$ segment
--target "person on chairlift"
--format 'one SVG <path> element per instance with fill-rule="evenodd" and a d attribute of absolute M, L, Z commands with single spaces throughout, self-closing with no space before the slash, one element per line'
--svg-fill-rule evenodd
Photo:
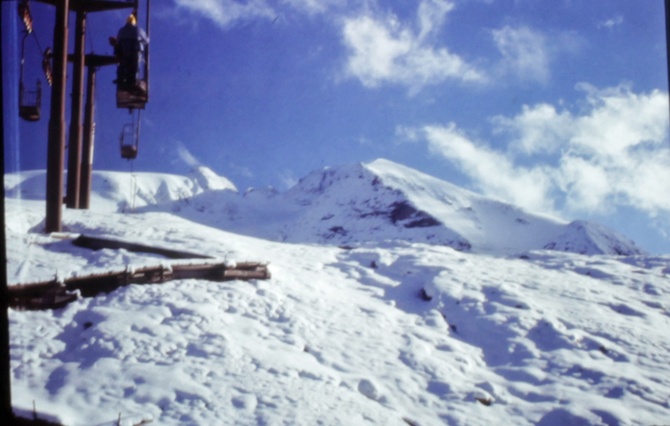
<path fill-rule="evenodd" d="M 120 28 L 116 37 L 110 37 L 110 42 L 114 47 L 114 53 L 118 60 L 116 85 L 123 90 L 141 91 L 145 90 L 138 80 L 139 72 L 139 67 L 143 60 L 144 51 L 149 42 L 149 40 L 144 30 L 138 27 L 135 15 L 131 14 L 127 19 L 124 26 Z"/>

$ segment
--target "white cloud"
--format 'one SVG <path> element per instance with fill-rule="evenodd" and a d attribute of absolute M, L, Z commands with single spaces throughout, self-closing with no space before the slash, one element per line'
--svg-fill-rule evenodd
<path fill-rule="evenodd" d="M 232 25 L 237 21 L 258 18 L 275 18 L 276 14 L 271 6 L 264 0 L 248 0 L 243 2 L 239 2 L 231 0 L 173 0 L 177 7 L 191 12 L 213 21 L 223 28 L 226 28 Z"/>
<path fill-rule="evenodd" d="M 285 190 L 289 189 L 295 186 L 299 181 L 291 170 L 286 169 L 281 171 L 278 176 L 282 186 Z"/>
<path fill-rule="evenodd" d="M 421 129 L 430 151 L 457 165 L 484 193 L 504 198 L 529 209 L 550 212 L 555 209 L 564 214 L 605 212 L 621 205 L 646 212 L 650 217 L 670 213 L 670 199 L 667 185 L 670 180 L 670 143 L 668 139 L 668 95 L 657 90 L 647 93 L 634 93 L 627 85 L 601 90 L 582 84 L 579 89 L 585 91 L 586 97 L 581 109 L 575 113 L 546 104 L 524 107 L 521 113 L 511 118 L 497 117 L 492 120 L 495 135 L 508 138 L 506 148 L 494 149 L 484 144 L 473 142 L 453 124 L 444 127 L 428 126 Z"/>
<path fill-rule="evenodd" d="M 292 9 L 302 14 L 328 16 L 329 22 L 341 24 L 343 42 L 348 51 L 345 68 L 346 75 L 359 79 L 366 87 L 375 87 L 385 84 L 395 84 L 409 87 L 412 94 L 431 84 L 437 84 L 449 79 L 460 81 L 481 81 L 485 79 L 484 73 L 444 47 L 435 46 L 435 36 L 444 25 L 448 14 L 455 7 L 452 0 L 423 0 L 417 5 L 416 24 L 401 24 L 394 15 L 382 16 L 377 12 L 380 8 L 376 0 L 173 0 L 178 15 L 184 15 L 183 11 L 214 22 L 224 29 L 232 27 L 236 22 L 257 19 L 273 20 L 281 15 L 282 7 Z"/>
<path fill-rule="evenodd" d="M 185 10 L 217 23 L 221 28 L 228 28 L 232 26 L 238 21 L 257 19 L 275 20 L 280 15 L 285 6 L 300 13 L 308 15 L 322 15 L 335 13 L 340 14 L 346 10 L 358 8 L 366 9 L 374 0 L 172 0 L 179 10 Z"/>
<path fill-rule="evenodd" d="M 624 85 L 603 90 L 599 90 L 589 85 L 582 84 L 577 87 L 586 93 L 589 113 L 575 118 L 576 131 L 571 144 L 577 148 L 598 154 L 619 157 L 613 160 L 622 161 L 629 153 L 630 149 L 648 141 L 656 143 L 662 141 L 667 132 L 668 108 L 668 102 L 667 95 L 657 91 L 647 94 L 634 94 L 629 87 Z"/>
<path fill-rule="evenodd" d="M 418 37 L 419 40 L 423 40 L 440 28 L 444 24 L 447 14 L 454 8 L 454 4 L 448 1 L 440 0 L 425 0 L 420 3 L 418 8 L 417 17 L 420 31 Z"/>
<path fill-rule="evenodd" d="M 622 15 L 618 15 L 612 18 L 598 23 L 597 27 L 600 28 L 605 28 L 611 30 L 615 28 L 620 27 L 623 23 L 624 20 Z"/>
<path fill-rule="evenodd" d="M 177 154 L 180 159 L 186 164 L 191 167 L 194 168 L 201 166 L 200 161 L 196 159 L 186 147 L 184 143 L 180 141 L 175 141 Z"/>
<path fill-rule="evenodd" d="M 515 165 L 512 158 L 508 157 L 505 153 L 498 152 L 475 142 L 470 139 L 452 123 L 448 127 L 428 126 L 423 129 L 430 151 L 435 154 L 442 156 L 454 163 L 470 177 L 482 192 L 527 208 L 532 210 L 550 212 L 554 211 L 553 204 L 547 195 L 551 188 L 551 175 L 541 168 L 526 168 Z"/>
<path fill-rule="evenodd" d="M 405 143 L 409 142 L 414 143 L 418 142 L 422 136 L 420 130 L 415 127 L 401 126 L 397 126 L 395 130 L 395 135 L 398 143 Z"/>
<path fill-rule="evenodd" d="M 492 32 L 494 41 L 496 45 L 503 57 L 501 65 L 503 72 L 514 75 L 523 80 L 528 80 L 543 83 L 547 82 L 549 78 L 549 58 L 546 40 L 545 36 L 541 33 L 526 27 L 514 28 L 506 26 L 503 28 Z"/>
<path fill-rule="evenodd" d="M 289 5 L 295 9 L 300 10 L 309 14 L 319 14 L 328 12 L 329 10 L 346 7 L 349 2 L 348 0 L 283 0 L 281 2 Z"/>
<path fill-rule="evenodd" d="M 418 22 L 419 30 L 418 34 L 408 27 L 400 24 L 394 16 L 383 18 L 366 15 L 345 19 L 343 29 L 344 42 L 350 53 L 346 67 L 347 75 L 357 78 L 367 87 L 377 87 L 383 84 L 397 84 L 407 86 L 414 92 L 428 85 L 439 83 L 449 79 L 464 81 L 482 81 L 484 77 L 482 73 L 446 48 L 436 48 L 428 42 L 429 36 L 441 26 L 447 13 L 452 7 L 451 3 L 445 1 L 425 0 L 419 5 Z"/>
<path fill-rule="evenodd" d="M 236 174 L 245 178 L 252 178 L 255 176 L 251 169 L 249 167 L 238 164 L 237 163 L 229 162 L 227 166 L 232 172 Z"/>
<path fill-rule="evenodd" d="M 558 112 L 554 106 L 547 104 L 541 104 L 531 108 L 525 104 L 521 113 L 513 118 L 509 118 L 502 116 L 494 117 L 492 121 L 496 127 L 494 131 L 498 134 L 508 133 L 514 135 L 514 141 L 512 148 L 522 154 L 531 155 L 541 153 L 555 153 L 568 136 L 570 131 L 570 122 L 572 118 L 568 112 Z"/>
<path fill-rule="evenodd" d="M 565 208 L 569 211 L 579 211 L 598 212 L 607 210 L 608 206 L 604 205 L 603 202 L 608 196 L 613 183 L 610 178 L 611 174 L 603 167 L 590 159 L 569 155 L 561 158 L 561 163 L 558 173 L 558 178 L 557 185 L 564 191 L 566 204 Z"/>

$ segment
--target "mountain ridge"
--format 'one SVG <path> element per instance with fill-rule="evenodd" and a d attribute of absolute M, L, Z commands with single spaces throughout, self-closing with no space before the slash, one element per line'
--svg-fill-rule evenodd
<path fill-rule="evenodd" d="M 309 173 L 288 191 L 280 192 L 273 189 L 250 189 L 241 194 L 232 182 L 205 167 L 195 168 L 188 176 L 153 173 L 94 172 L 91 208 L 117 212 L 167 211 L 207 225 L 251 236 L 277 241 L 333 245 L 354 245 L 372 241 L 401 240 L 448 246 L 457 250 L 509 255 L 543 249 L 589 254 L 631 255 L 644 253 L 633 241 L 600 224 L 579 220 L 570 222 L 526 211 L 516 206 L 483 196 L 402 165 L 383 159 L 370 162 L 323 168 Z M 43 195 L 43 173 L 32 171 L 23 173 L 25 180 L 15 174 L 6 179 L 5 189 L 7 196 L 40 199 Z"/>

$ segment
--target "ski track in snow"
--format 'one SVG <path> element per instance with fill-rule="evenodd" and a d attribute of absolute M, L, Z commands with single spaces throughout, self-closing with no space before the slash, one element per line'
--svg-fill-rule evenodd
<path fill-rule="evenodd" d="M 666 337 L 670 326 L 670 256 L 594 256 L 535 250 L 514 256 L 465 253 L 447 247 L 397 240 L 356 244 L 350 248 L 274 242 L 245 236 L 190 221 L 166 212 L 122 213 L 64 210 L 64 229 L 70 233 L 116 236 L 130 240 L 216 256 L 231 262 L 250 260 L 268 261 L 273 278 L 263 281 L 213 283 L 202 280 L 181 280 L 159 285 L 132 285 L 95 298 L 81 299 L 60 310 L 32 312 L 10 310 L 13 404 L 20 412 L 31 412 L 34 400 L 37 410 L 71 425 L 116 424 L 120 412 L 123 426 L 150 420 L 159 425 L 264 424 L 404 425 L 575 424 L 630 425 L 663 424 L 670 416 L 670 345 Z M 68 240 L 38 233 L 43 202 L 7 199 L 8 272 L 10 283 L 47 280 L 53 277 L 172 262 L 154 255 L 111 250 L 90 251 L 72 246 Z"/>

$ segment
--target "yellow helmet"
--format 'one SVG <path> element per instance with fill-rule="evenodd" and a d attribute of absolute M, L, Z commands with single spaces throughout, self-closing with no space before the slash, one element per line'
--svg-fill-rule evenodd
<path fill-rule="evenodd" d="M 126 21 L 126 23 L 129 23 L 133 25 L 136 25 L 136 19 L 134 15 L 135 14 L 130 14 L 132 15 L 129 15 Z"/>

